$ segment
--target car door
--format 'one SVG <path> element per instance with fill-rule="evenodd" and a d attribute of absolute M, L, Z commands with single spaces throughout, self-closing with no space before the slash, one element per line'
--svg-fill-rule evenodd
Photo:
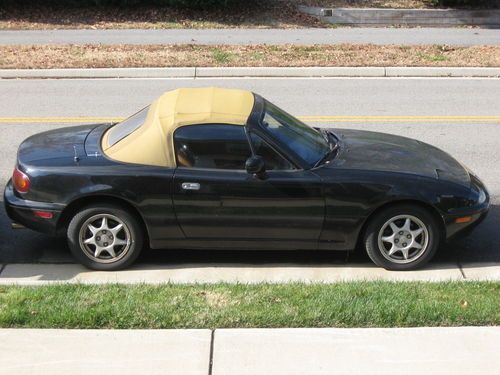
<path fill-rule="evenodd" d="M 264 241 L 269 248 L 316 248 L 324 219 L 325 205 L 321 180 L 317 175 L 310 171 L 297 169 L 262 140 L 252 133 L 252 142 L 261 142 L 253 148 L 264 157 L 268 170 L 265 178 L 261 179 L 247 173 L 245 169 L 245 162 L 251 153 L 244 126 L 222 124 L 189 125 L 177 129 L 174 136 L 177 160 L 177 166 L 173 180 L 173 199 L 176 215 L 180 226 L 187 239 L 196 240 L 225 242 L 243 246 L 256 245 L 254 241 Z"/>

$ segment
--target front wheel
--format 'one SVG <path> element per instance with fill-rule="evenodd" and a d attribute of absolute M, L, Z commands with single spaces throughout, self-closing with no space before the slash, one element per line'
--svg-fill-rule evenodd
<path fill-rule="evenodd" d="M 125 268 L 134 262 L 142 250 L 143 242 L 143 235 L 141 227 L 135 217 L 121 207 L 110 205 L 101 204 L 87 207 L 76 214 L 69 224 L 67 234 L 69 246 L 72 253 L 79 262 L 89 268 L 97 270 L 117 270 Z"/>
<path fill-rule="evenodd" d="M 367 227 L 364 238 L 364 242 L 368 256 L 377 265 L 389 270 L 410 270 L 418 268 L 424 265 L 433 257 L 439 246 L 440 240 L 439 226 L 434 216 L 422 207 L 410 205 L 400 205 L 391 207 L 381 212 L 371 219 Z"/>

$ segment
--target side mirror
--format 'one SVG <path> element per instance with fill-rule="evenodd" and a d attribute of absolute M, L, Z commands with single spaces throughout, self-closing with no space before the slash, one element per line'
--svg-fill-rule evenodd
<path fill-rule="evenodd" d="M 265 172 L 265 164 L 264 159 L 260 156 L 256 155 L 248 158 L 245 164 L 245 166 L 247 173 L 252 174 L 258 176 L 262 176 Z"/>

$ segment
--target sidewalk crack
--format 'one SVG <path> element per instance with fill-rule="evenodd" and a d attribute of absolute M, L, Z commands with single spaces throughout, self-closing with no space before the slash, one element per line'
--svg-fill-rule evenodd
<path fill-rule="evenodd" d="M 457 257 L 457 261 L 456 259 L 457 265 L 462 276 L 464 280 L 468 280 L 467 279 L 466 275 L 464 271 L 461 263 L 459 257 Z"/>
<path fill-rule="evenodd" d="M 214 345 L 214 341 L 215 329 L 212 329 L 211 332 L 210 352 L 209 357 L 209 362 L 208 375 L 212 375 L 213 365 L 213 359 Z"/>
<path fill-rule="evenodd" d="M 0 275 L 1 275 L 7 264 L 2 264 L 0 268 Z"/>

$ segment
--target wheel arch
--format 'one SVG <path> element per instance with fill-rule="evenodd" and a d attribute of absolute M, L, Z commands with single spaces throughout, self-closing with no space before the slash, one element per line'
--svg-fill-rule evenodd
<path fill-rule="evenodd" d="M 439 226 L 440 238 L 441 244 L 446 238 L 446 229 L 445 222 L 443 218 L 439 212 L 433 205 L 419 200 L 413 199 L 406 199 L 402 200 L 399 200 L 387 202 L 379 206 L 375 209 L 368 215 L 364 221 L 360 231 L 359 231 L 357 244 L 360 244 L 366 232 L 368 226 L 373 217 L 374 217 L 382 211 L 395 206 L 404 205 L 412 205 L 417 206 L 424 209 L 432 215 L 436 220 Z"/>
<path fill-rule="evenodd" d="M 149 243 L 149 237 L 150 239 L 148 228 L 144 219 L 137 207 L 125 199 L 106 195 L 94 195 L 90 196 L 86 196 L 78 198 L 69 203 L 62 212 L 57 223 L 57 232 L 60 233 L 66 230 L 71 220 L 75 215 L 78 212 L 83 208 L 92 205 L 103 203 L 115 205 L 122 208 L 135 215 L 138 219 L 139 224 L 142 228 L 146 243 Z"/>

